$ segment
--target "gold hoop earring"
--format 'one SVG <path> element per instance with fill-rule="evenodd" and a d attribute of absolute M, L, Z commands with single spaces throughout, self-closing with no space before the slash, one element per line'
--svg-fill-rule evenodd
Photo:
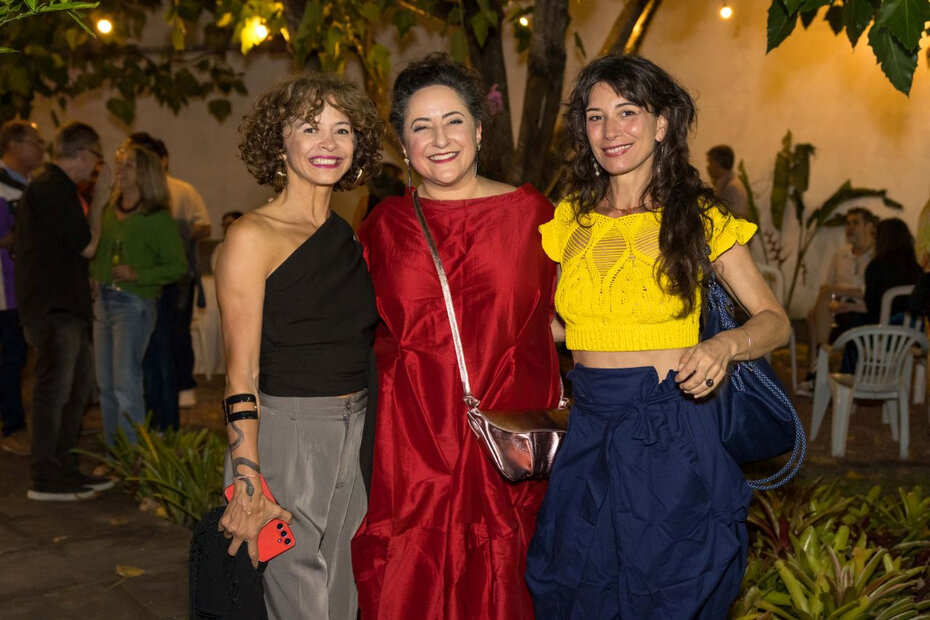
<path fill-rule="evenodd" d="M 282 159 L 275 171 L 272 182 L 273 189 L 277 192 L 281 192 L 286 187 L 287 181 L 286 167 L 284 157 L 282 154 Z"/>
<path fill-rule="evenodd" d="M 358 183 L 359 181 L 362 177 L 364 172 L 363 168 L 359 167 L 355 178 L 354 183 Z"/>

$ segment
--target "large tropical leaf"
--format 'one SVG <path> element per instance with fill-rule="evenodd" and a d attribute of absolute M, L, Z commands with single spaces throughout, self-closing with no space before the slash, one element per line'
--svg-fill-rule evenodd
<path fill-rule="evenodd" d="M 918 50 L 909 51 L 893 35 L 890 29 L 876 24 L 869 30 L 868 41 L 884 73 L 894 87 L 903 93 L 909 94 L 918 58 Z"/>

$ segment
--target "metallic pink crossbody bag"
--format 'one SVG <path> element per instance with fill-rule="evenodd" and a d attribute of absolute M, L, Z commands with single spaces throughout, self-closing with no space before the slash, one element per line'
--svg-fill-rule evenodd
<path fill-rule="evenodd" d="M 563 391 L 558 409 L 545 409 L 502 411 L 484 411 L 479 408 L 480 402 L 471 392 L 458 326 L 445 271 L 421 209 L 415 190 L 412 195 L 416 214 L 430 250 L 442 290 L 451 331 L 467 409 L 466 413 L 468 424 L 479 440 L 484 451 L 505 478 L 513 482 L 549 476 L 557 452 L 566 431 L 569 413 Z"/>

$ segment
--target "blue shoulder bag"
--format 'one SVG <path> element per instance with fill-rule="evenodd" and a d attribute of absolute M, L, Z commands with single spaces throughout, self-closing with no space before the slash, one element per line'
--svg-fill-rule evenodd
<path fill-rule="evenodd" d="M 785 389 L 766 360 L 760 359 L 732 363 L 724 382 L 710 397 L 717 401 L 721 441 L 733 458 L 740 464 L 767 460 L 791 451 L 791 456 L 779 472 L 766 478 L 746 481 L 754 490 L 770 490 L 783 485 L 797 474 L 806 456 L 806 436 L 798 415 Z M 709 283 L 704 289 L 701 340 L 706 340 L 725 330 L 735 329 L 738 325 L 732 315 L 732 302 L 712 271 Z"/>

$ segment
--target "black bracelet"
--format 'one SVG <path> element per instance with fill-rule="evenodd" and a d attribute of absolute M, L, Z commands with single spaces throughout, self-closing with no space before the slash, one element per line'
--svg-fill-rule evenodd
<path fill-rule="evenodd" d="M 226 424 L 242 420 L 253 419 L 258 419 L 258 412 L 256 408 L 255 410 L 249 410 L 227 413 L 225 417 Z"/>
<path fill-rule="evenodd" d="M 254 394 L 246 393 L 242 393 L 225 398 L 222 405 L 226 423 L 246 419 L 258 419 L 258 412 L 257 399 Z M 233 412 L 230 410 L 232 406 L 241 403 L 253 403 L 253 409 L 239 412 Z"/>

